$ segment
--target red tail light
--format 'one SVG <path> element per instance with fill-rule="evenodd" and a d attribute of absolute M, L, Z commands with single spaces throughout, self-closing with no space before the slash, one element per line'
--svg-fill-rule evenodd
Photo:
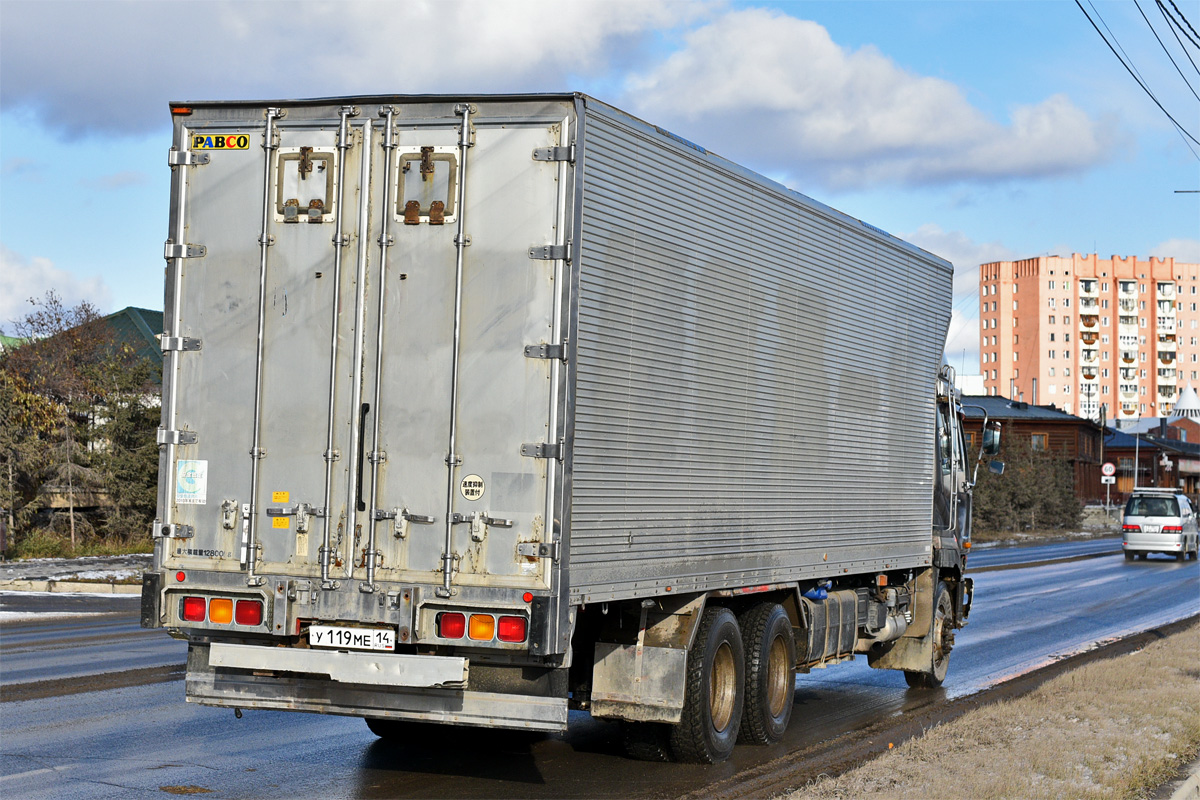
<path fill-rule="evenodd" d="M 500 616 L 498 622 L 497 638 L 501 641 L 506 642 L 521 642 L 525 640 L 527 627 L 526 620 L 523 616 Z"/>
<path fill-rule="evenodd" d="M 1183 529 L 1182 526 L 1163 526 L 1161 530 L 1164 533 L 1182 533 Z"/>
<path fill-rule="evenodd" d="M 261 625 L 263 618 L 263 605 L 261 601 L 257 600 L 238 600 L 236 604 L 235 616 L 235 620 L 238 625 L 251 626 Z"/>
<path fill-rule="evenodd" d="M 184 597 L 182 605 L 182 618 L 186 621 L 196 622 L 205 620 L 206 612 L 206 600 L 202 597 Z"/>
<path fill-rule="evenodd" d="M 438 634 L 441 638 L 450 639 L 460 639 L 465 635 L 466 627 L 466 618 L 464 614 L 455 612 L 444 612 L 437 615 Z"/>
<path fill-rule="evenodd" d="M 1137 525 L 1126 524 L 1122 527 L 1123 532 L 1140 532 L 1141 528 Z"/>

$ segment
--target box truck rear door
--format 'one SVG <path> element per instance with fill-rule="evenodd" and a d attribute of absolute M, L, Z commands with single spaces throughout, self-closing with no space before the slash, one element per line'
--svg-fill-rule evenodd
<path fill-rule="evenodd" d="M 371 186 L 391 228 L 385 276 L 371 272 L 372 290 L 386 286 L 381 315 L 372 299 L 367 338 L 368 396 L 377 378 L 379 399 L 368 415 L 364 509 L 364 523 L 375 526 L 376 580 L 443 582 L 447 554 L 455 585 L 546 586 L 548 575 L 545 559 L 527 554 L 547 538 L 547 476 L 557 462 L 521 454 L 523 444 L 548 441 L 555 367 L 548 359 L 526 356 L 527 346 L 550 342 L 555 335 L 556 261 L 530 257 L 531 248 L 553 244 L 564 211 L 559 194 L 559 164 L 535 161 L 534 150 L 560 144 L 564 108 L 555 113 L 528 119 L 489 119 L 486 110 L 469 116 L 464 147 L 462 120 L 396 118 L 391 176 L 376 172 Z M 354 577 L 366 579 L 366 533 L 359 538 Z M 372 432 L 378 412 L 378 442 Z"/>
<path fill-rule="evenodd" d="M 178 186 L 177 217 L 186 241 L 204 243 L 204 257 L 185 260 L 169 292 L 174 295 L 174 332 L 203 341 L 200 352 L 182 354 L 166 379 L 175 428 L 195 432 L 191 442 L 171 447 L 172 481 L 168 484 L 175 521 L 189 526 L 193 537 L 173 544 L 172 555 L 211 568 L 254 572 L 320 576 L 320 549 L 328 526 L 333 552 L 345 537 L 344 512 L 352 449 L 353 314 L 358 273 L 365 270 L 367 227 L 359 192 L 369 122 L 356 119 L 352 109 L 333 109 L 264 118 L 263 108 L 240 112 L 246 119 L 231 124 L 229 109 L 211 119 L 199 112 L 184 137 L 190 144 L 220 136 L 224 141 L 244 139 L 246 147 L 210 151 L 208 163 L 188 168 Z"/>

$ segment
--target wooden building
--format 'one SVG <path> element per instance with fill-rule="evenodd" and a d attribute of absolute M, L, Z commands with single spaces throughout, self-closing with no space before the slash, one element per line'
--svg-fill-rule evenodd
<path fill-rule="evenodd" d="M 965 426 L 971 458 L 977 457 L 984 420 L 1001 421 L 1003 439 L 1009 447 L 1018 442 L 1027 442 L 1032 449 L 1065 454 L 1073 466 L 1076 495 L 1082 503 L 1102 502 L 1104 497 L 1100 466 L 1103 462 L 1104 429 L 1094 422 L 1070 414 L 1051 406 L 1040 406 L 1010 400 L 1002 396 L 963 396 Z"/>

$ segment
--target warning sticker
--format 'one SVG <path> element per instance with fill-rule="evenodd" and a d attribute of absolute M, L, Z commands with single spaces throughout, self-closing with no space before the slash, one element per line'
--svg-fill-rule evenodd
<path fill-rule="evenodd" d="M 176 468 L 175 497 L 175 504 L 206 504 L 207 486 L 207 460 L 178 460 Z"/>
<path fill-rule="evenodd" d="M 191 150 L 248 150 L 250 138 L 247 134 L 194 134 L 191 138 Z"/>
<path fill-rule="evenodd" d="M 485 491 L 485 483 L 481 476 L 472 474 L 463 478 L 460 483 L 460 491 L 463 497 L 468 500 L 477 500 L 482 497 Z"/>
<path fill-rule="evenodd" d="M 272 502 L 285 503 L 289 502 L 290 495 L 288 491 L 272 491 Z"/>
<path fill-rule="evenodd" d="M 290 518 L 285 516 L 286 517 L 272 517 L 272 527 L 278 529 L 288 529 L 290 526 Z"/>

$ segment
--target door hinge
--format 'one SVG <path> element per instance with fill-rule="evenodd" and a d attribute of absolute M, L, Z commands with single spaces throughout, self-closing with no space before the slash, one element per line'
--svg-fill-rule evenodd
<path fill-rule="evenodd" d="M 535 260 L 558 260 L 571 261 L 571 246 L 569 242 L 567 244 L 559 245 L 539 245 L 530 247 L 528 251 L 529 258 Z"/>
<path fill-rule="evenodd" d="M 551 459 L 562 461 L 564 447 L 562 442 L 554 443 L 543 443 L 526 443 L 521 445 L 521 454 L 527 457 Z"/>
<path fill-rule="evenodd" d="M 172 351 L 198 351 L 202 349 L 202 340 L 198 338 L 184 337 L 162 337 L 161 342 L 161 349 L 164 353 Z"/>
<path fill-rule="evenodd" d="M 206 255 L 206 248 L 204 245 L 188 244 L 176 244 L 168 240 L 164 246 L 164 258 L 168 260 L 179 258 L 187 258 L 202 257 Z"/>
<path fill-rule="evenodd" d="M 210 157 L 209 153 L 171 148 L 168 155 L 168 165 L 172 167 L 179 166 L 186 166 L 205 165 L 210 162 Z"/>
<path fill-rule="evenodd" d="M 194 431 L 180 430 L 167 430 L 160 427 L 157 431 L 157 444 L 162 445 L 183 445 L 196 443 L 198 434 Z"/>
<path fill-rule="evenodd" d="M 524 349 L 524 355 L 528 358 L 555 360 L 566 362 L 566 344 L 555 344 L 541 343 L 533 345 L 527 345 Z"/>
<path fill-rule="evenodd" d="M 559 542 L 555 541 L 550 543 L 536 542 L 527 542 L 519 543 L 517 548 L 518 554 L 525 557 L 538 558 L 548 558 L 557 562 L 559 555 Z"/>
<path fill-rule="evenodd" d="M 551 162 L 560 162 L 565 161 L 571 163 L 575 163 L 575 145 L 558 146 L 538 148 L 534 148 L 532 157 L 534 161 Z"/>

